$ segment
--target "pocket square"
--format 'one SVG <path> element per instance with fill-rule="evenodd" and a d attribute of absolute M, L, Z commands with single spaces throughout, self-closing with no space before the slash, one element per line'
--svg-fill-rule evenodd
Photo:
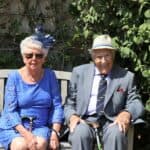
<path fill-rule="evenodd" d="M 122 88 L 118 88 L 117 91 L 118 92 L 124 93 L 126 91 Z"/>

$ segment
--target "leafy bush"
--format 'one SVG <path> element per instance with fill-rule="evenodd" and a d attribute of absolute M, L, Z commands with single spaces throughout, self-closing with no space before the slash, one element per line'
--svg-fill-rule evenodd
<path fill-rule="evenodd" d="M 119 56 L 117 61 L 120 61 L 122 66 L 127 67 L 131 70 L 135 72 L 138 80 L 138 84 L 140 88 L 140 91 L 142 95 L 144 104 L 149 98 L 150 88 L 149 82 L 150 84 L 150 67 L 149 69 L 150 63 L 150 45 L 149 47 L 150 39 L 150 12 L 149 8 L 150 4 L 149 4 L 148 0 L 131 0 L 127 1 L 115 0 L 111 0 L 107 1 L 103 0 L 99 1 L 100 0 L 73 0 L 70 6 L 70 12 L 74 18 L 74 30 L 75 32 L 73 36 L 73 46 L 75 42 L 76 43 L 81 46 L 81 49 L 86 50 L 91 47 L 91 43 L 94 37 L 99 34 L 109 34 L 113 37 L 114 45 L 118 50 L 120 56 Z"/>

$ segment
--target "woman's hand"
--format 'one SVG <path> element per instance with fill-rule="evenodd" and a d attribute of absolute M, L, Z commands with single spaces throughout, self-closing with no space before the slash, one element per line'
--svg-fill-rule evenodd
<path fill-rule="evenodd" d="M 29 150 L 37 150 L 37 141 L 36 136 L 35 136 L 30 132 L 28 132 L 27 134 L 26 132 L 25 139 L 26 140 Z"/>
<path fill-rule="evenodd" d="M 51 150 L 58 150 L 59 148 L 59 139 L 57 135 L 54 131 L 52 131 L 50 139 L 49 146 Z"/>
<path fill-rule="evenodd" d="M 25 140 L 28 148 L 30 150 L 37 150 L 36 146 L 37 148 L 37 141 L 36 136 L 35 136 L 29 131 L 25 128 L 24 127 L 24 126 L 20 124 L 15 127 L 15 128 L 22 136 L 22 138 L 23 136 Z"/>

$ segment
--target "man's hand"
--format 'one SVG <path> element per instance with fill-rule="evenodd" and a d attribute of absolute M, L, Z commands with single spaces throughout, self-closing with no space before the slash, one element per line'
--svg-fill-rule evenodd
<path fill-rule="evenodd" d="M 69 123 L 70 132 L 73 132 L 77 124 L 81 122 L 82 120 L 79 116 L 75 115 L 72 115 L 70 118 L 70 125 Z"/>
<path fill-rule="evenodd" d="M 126 134 L 129 128 L 131 118 L 131 114 L 130 113 L 126 111 L 121 111 L 123 112 L 119 113 L 114 122 L 111 124 L 109 125 L 111 126 L 115 124 L 118 124 L 119 128 L 119 130 L 125 134 Z"/>

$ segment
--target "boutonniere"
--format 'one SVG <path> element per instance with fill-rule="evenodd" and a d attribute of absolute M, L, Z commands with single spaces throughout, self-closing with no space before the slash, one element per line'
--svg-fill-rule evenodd
<path fill-rule="evenodd" d="M 118 88 L 117 91 L 117 92 L 124 93 L 126 91 L 122 88 Z"/>

